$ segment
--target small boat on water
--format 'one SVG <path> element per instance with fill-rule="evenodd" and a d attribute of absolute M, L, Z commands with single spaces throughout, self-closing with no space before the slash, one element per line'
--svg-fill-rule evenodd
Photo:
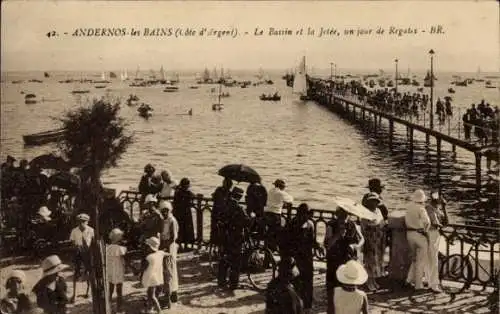
<path fill-rule="evenodd" d="M 307 83 L 306 64 L 306 60 L 305 56 L 303 56 L 298 68 L 294 77 L 293 86 L 293 93 L 296 94 L 300 95 L 299 98 L 301 101 L 309 100 L 307 93 L 308 88 Z"/>
<path fill-rule="evenodd" d="M 492 83 L 489 79 L 487 82 L 486 80 L 485 87 L 488 88 L 497 88 L 493 85 L 492 84 Z"/>
<path fill-rule="evenodd" d="M 44 72 L 44 77 L 46 78 L 50 77 L 50 76 L 48 72 Z"/>
<path fill-rule="evenodd" d="M 139 116 L 143 117 L 143 118 L 147 119 L 152 116 L 152 114 L 153 108 L 147 104 L 143 103 L 142 103 L 140 107 L 136 110 L 139 112 Z"/>
<path fill-rule="evenodd" d="M 56 142 L 64 137 L 66 130 L 64 129 L 56 129 L 58 130 L 53 130 L 32 134 L 27 135 L 23 135 L 23 140 L 26 146 L 27 145 L 41 145 L 53 142 Z"/>
<path fill-rule="evenodd" d="M 138 105 L 139 97 L 137 95 L 133 95 L 131 94 L 127 100 L 127 102 L 126 100 L 128 106 L 134 106 Z"/>
<path fill-rule="evenodd" d="M 163 91 L 164 92 L 177 92 L 179 89 L 179 87 L 175 86 L 166 86 Z"/>
<path fill-rule="evenodd" d="M 193 85 L 188 88 L 193 89 L 197 89 L 200 87 L 196 85 Z"/>
<path fill-rule="evenodd" d="M 414 79 L 413 79 L 411 83 L 412 86 L 420 86 L 420 83 Z"/>
<path fill-rule="evenodd" d="M 263 94 L 258 98 L 263 101 L 279 101 L 281 100 L 281 96 L 276 93 L 273 95 L 267 95 Z"/>
<path fill-rule="evenodd" d="M 70 93 L 75 94 L 85 94 L 91 92 L 88 90 L 74 90 Z"/>
<path fill-rule="evenodd" d="M 36 96 L 37 95 L 33 94 L 29 93 L 31 94 L 26 94 L 25 97 L 25 104 L 33 104 L 37 103 Z"/>
<path fill-rule="evenodd" d="M 455 93 L 455 90 L 453 88 L 449 88 L 448 91 L 450 93 Z"/>
<path fill-rule="evenodd" d="M 213 104 L 212 105 L 212 110 L 215 111 L 220 111 L 222 110 L 224 106 L 221 102 L 222 89 L 222 85 L 223 84 L 219 83 L 218 100 L 218 102 Z"/>
<path fill-rule="evenodd" d="M 96 85 L 95 88 L 98 89 L 102 89 L 108 87 L 105 85 Z"/>
<path fill-rule="evenodd" d="M 43 81 L 41 80 L 35 79 L 31 79 L 27 82 L 38 83 L 43 83 Z"/>

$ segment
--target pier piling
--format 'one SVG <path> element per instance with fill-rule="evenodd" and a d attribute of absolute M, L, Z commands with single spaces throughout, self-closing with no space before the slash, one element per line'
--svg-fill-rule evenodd
<path fill-rule="evenodd" d="M 394 122 L 391 118 L 389 121 L 389 144 L 391 151 L 393 147 L 393 138 L 394 126 Z"/>
<path fill-rule="evenodd" d="M 476 170 L 475 168 L 476 184 L 476 191 L 479 195 L 481 191 L 481 177 L 482 173 L 481 164 L 482 154 L 479 152 L 475 152 L 475 164 Z"/>
<path fill-rule="evenodd" d="M 441 168 L 441 138 L 437 137 L 436 139 L 437 155 L 437 173 L 436 175 L 439 179 Z"/>

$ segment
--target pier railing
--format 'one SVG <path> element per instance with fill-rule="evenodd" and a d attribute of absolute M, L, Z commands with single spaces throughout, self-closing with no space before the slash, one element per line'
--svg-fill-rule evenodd
<path fill-rule="evenodd" d="M 472 267 L 472 274 L 465 271 L 455 274 L 451 280 L 462 282 L 471 281 L 477 285 L 490 286 L 494 284 L 496 272 L 499 268 L 500 244 L 500 229 L 480 226 L 473 226 L 458 224 L 449 224 L 441 230 L 441 235 L 444 239 L 445 250 L 441 252 L 445 258 L 456 254 L 463 259 L 468 259 Z M 199 250 L 207 248 L 210 243 L 210 219 L 213 206 L 213 200 L 198 193 L 192 200 L 191 208 L 195 229 L 195 245 Z M 312 209 L 312 219 L 316 240 L 319 244 L 323 243 L 327 223 L 334 217 L 334 212 L 328 210 Z M 118 197 L 125 211 L 134 219 L 138 219 L 141 213 L 140 204 L 140 194 L 136 191 L 122 191 Z M 294 205 L 290 205 L 284 209 L 283 216 L 287 221 L 296 215 L 297 209 Z M 318 251 L 314 251 L 314 256 L 317 261 L 326 261 L 325 256 Z"/>

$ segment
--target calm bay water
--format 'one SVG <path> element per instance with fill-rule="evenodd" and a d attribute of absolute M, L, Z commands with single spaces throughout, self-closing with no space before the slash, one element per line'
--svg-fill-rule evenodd
<path fill-rule="evenodd" d="M 215 99 L 211 91 L 214 85 L 199 85 L 199 89 L 188 89 L 194 82 L 194 75 L 182 75 L 178 93 L 163 93 L 162 87 L 134 88 L 115 79 L 108 85 L 109 93 L 124 99 L 131 93 L 138 95 L 142 101 L 150 104 L 154 109 L 153 117 L 147 121 L 138 116 L 136 107 L 122 106 L 121 115 L 130 123 L 129 130 L 135 133 L 135 140 L 121 160 L 119 166 L 106 172 L 103 180 L 105 184 L 121 190 L 137 186 L 145 164 L 152 163 L 159 170 L 169 168 L 177 180 L 186 177 L 190 178 L 194 192 L 209 195 L 223 179 L 216 174 L 218 169 L 228 163 L 244 163 L 250 165 L 261 174 L 265 186 L 269 188 L 276 178 L 282 178 L 287 182 L 288 190 L 295 198 L 297 203 L 305 201 L 315 208 L 334 209 L 332 196 L 344 196 L 359 200 L 366 191 L 368 178 L 379 177 L 387 185 L 383 195 L 390 209 L 404 208 L 407 198 L 415 188 L 429 189 L 437 184 L 434 179 L 435 164 L 433 151 L 428 161 L 425 157 L 423 143 L 417 145 L 413 164 L 407 160 L 406 147 L 402 144 L 405 130 L 397 130 L 395 150 L 390 152 L 384 140 L 373 139 L 361 128 L 346 121 L 312 102 L 302 104 L 278 75 L 271 77 L 276 85 L 243 88 L 237 87 L 223 89 L 232 96 L 223 100 L 225 110 L 213 113 L 211 106 Z M 101 97 L 106 91 L 94 88 L 92 84 L 58 84 L 58 80 L 81 77 L 81 73 L 57 73 L 46 80 L 41 73 L 2 73 L 1 159 L 8 154 L 28 160 L 40 154 L 56 150 L 54 145 L 27 148 L 23 146 L 22 135 L 57 128 L 57 122 L 54 118 L 82 103 L 86 103 L 90 97 Z M 457 162 L 453 162 L 449 153 L 443 163 L 441 183 L 445 194 L 451 201 L 448 207 L 453 222 L 473 222 L 491 217 L 469 210 L 475 199 L 472 195 L 474 177 L 473 153 L 458 150 Z M 464 108 L 483 99 L 494 106 L 499 104 L 498 89 L 485 89 L 483 82 L 467 87 L 455 87 L 454 102 L 456 108 Z M 436 88 L 436 98 L 446 96 L 452 74 L 438 74 L 439 84 Z M 281 102 L 261 102 L 257 97 L 263 93 L 274 93 L 277 90 L 282 96 Z M 38 95 L 39 103 L 25 106 L 22 91 Z M 43 79 L 44 83 L 11 84 L 12 80 Z M 81 97 L 70 94 L 73 89 L 88 89 L 92 92 Z M 234 79 L 252 79 L 252 73 L 243 73 Z M 451 177 L 459 175 L 462 181 L 451 181 Z M 192 108 L 193 116 L 184 115 Z M 444 151 L 451 151 L 445 144 Z"/>

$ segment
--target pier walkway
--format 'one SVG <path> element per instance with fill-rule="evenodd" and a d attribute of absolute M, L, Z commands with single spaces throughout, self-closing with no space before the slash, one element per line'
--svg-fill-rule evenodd
<path fill-rule="evenodd" d="M 408 153 L 412 157 L 414 149 L 414 135 L 415 131 L 423 133 L 426 139 L 427 149 L 431 147 L 431 136 L 435 141 L 437 156 L 436 160 L 437 164 L 437 175 L 439 176 L 441 168 L 442 148 L 442 143 L 449 143 L 455 156 L 457 146 L 474 154 L 475 158 L 476 190 L 480 194 L 482 185 L 482 157 L 486 156 L 489 160 L 493 159 L 498 162 L 498 153 L 500 146 L 499 142 L 483 145 L 478 141 L 466 140 L 463 135 L 460 120 L 449 120 L 443 124 L 437 122 L 436 127 L 431 128 L 428 120 L 426 120 L 425 115 L 418 119 L 411 116 L 406 117 L 398 116 L 390 112 L 382 111 L 372 106 L 365 101 L 360 96 L 351 94 L 348 90 L 336 90 L 330 86 L 329 81 L 318 79 L 310 79 L 308 95 L 312 100 L 334 112 L 341 113 L 349 120 L 358 121 L 372 127 L 376 133 L 383 127 L 382 121 L 387 120 L 389 146 L 392 150 L 395 125 L 406 129 Z"/>

